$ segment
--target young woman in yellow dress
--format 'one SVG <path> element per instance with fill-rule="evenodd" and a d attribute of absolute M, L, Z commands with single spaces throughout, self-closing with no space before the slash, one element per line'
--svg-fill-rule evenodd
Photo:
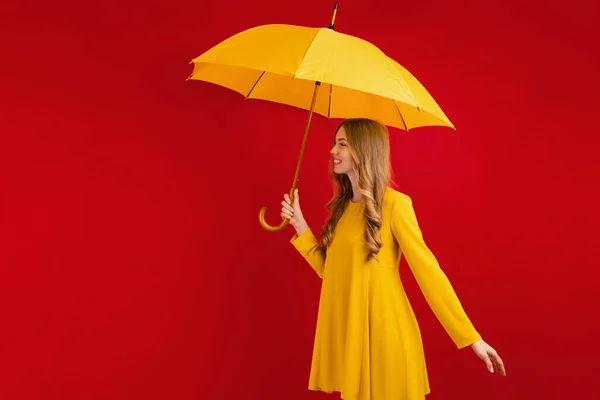
<path fill-rule="evenodd" d="M 309 383 L 309 389 L 327 392 L 339 392 L 344 400 L 422 400 L 430 390 L 419 326 L 401 282 L 398 269 L 401 256 L 405 257 L 426 300 L 457 348 L 471 347 L 477 356 L 481 358 L 489 371 L 505 375 L 504 365 L 496 351 L 482 339 L 465 313 L 449 281 L 423 239 L 410 198 L 390 187 L 390 147 L 387 127 L 370 119 L 350 119 L 342 122 L 336 131 L 331 161 L 335 189 L 334 196 L 327 206 L 330 214 L 318 241 L 307 224 L 301 211 L 298 191 L 295 192 L 293 204 L 285 194 L 280 216 L 288 218 L 296 233 L 290 241 L 323 281 L 321 291 Z"/>

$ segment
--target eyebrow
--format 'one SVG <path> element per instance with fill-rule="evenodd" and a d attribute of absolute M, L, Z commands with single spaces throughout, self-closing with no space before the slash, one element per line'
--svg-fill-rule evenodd
<path fill-rule="evenodd" d="M 347 141 L 346 138 L 340 138 L 336 140 L 343 141 Z"/>

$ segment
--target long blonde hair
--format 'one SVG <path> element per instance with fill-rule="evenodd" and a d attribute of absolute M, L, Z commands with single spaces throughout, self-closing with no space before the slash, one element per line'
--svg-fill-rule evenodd
<path fill-rule="evenodd" d="M 379 233 L 382 222 L 382 207 L 384 194 L 390 182 L 391 176 L 389 134 L 387 128 L 380 123 L 370 119 L 356 118 L 343 121 L 338 127 L 335 134 L 344 126 L 353 163 L 353 169 L 356 179 L 357 189 L 361 194 L 365 206 L 364 210 L 365 226 L 364 239 L 369 251 L 367 260 L 378 259 L 377 255 L 382 245 Z M 326 206 L 329 211 L 329 216 L 322 230 L 319 247 L 319 251 L 325 256 L 328 248 L 332 242 L 335 227 L 353 196 L 351 181 L 346 174 L 334 174 L 330 162 L 330 172 L 334 187 L 334 196 Z"/>

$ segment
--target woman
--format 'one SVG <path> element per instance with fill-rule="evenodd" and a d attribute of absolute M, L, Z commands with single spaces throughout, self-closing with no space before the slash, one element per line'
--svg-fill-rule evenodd
<path fill-rule="evenodd" d="M 419 327 L 402 285 L 398 272 L 401 255 L 405 257 L 430 307 L 458 348 L 470 346 L 485 363 L 489 371 L 505 375 L 503 363 L 493 348 L 483 341 L 465 313 L 450 283 L 423 240 L 409 197 L 389 187 L 391 171 L 389 138 L 386 127 L 370 119 L 348 119 L 337 128 L 331 155 L 333 177 L 336 189 L 333 198 L 327 206 L 331 213 L 318 241 L 309 228 L 302 214 L 297 190 L 292 205 L 289 196 L 284 195 L 281 214 L 297 230 L 291 242 L 322 279 L 321 293 L 309 385 L 309 389 L 330 392 L 341 392 L 341 398 L 348 400 L 422 400 L 430 391 Z"/>

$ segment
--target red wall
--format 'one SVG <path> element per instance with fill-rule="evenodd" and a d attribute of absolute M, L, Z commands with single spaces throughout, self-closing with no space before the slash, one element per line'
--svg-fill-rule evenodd
<path fill-rule="evenodd" d="M 291 183 L 307 112 L 260 101 L 244 101 L 240 95 L 202 82 L 184 80 L 191 71 L 190 60 L 227 37 L 252 26 L 276 22 L 326 27 L 331 17 L 332 1 L 176 1 L 14 2 L 0 5 L 0 318 L 0 399 L 186 399 L 324 399 L 333 397 L 306 390 L 319 292 L 319 280 L 288 242 L 293 229 L 271 234 L 258 226 L 257 211 L 267 204 L 270 223 L 279 223 L 278 202 Z M 405 264 L 403 277 L 423 331 L 432 389 L 429 399 L 574 399 L 596 397 L 598 317 L 598 124 L 598 36 L 593 1 L 545 2 L 349 1 L 341 1 L 335 29 L 370 40 L 414 73 L 434 96 L 458 129 L 427 128 L 408 133 L 392 129 L 393 161 L 399 188 L 412 197 L 425 237 L 450 278 L 474 324 L 506 361 L 508 376 L 491 375 L 469 349 L 457 351 L 429 309 Z M 301 175 L 302 208 L 313 228 L 318 231 L 331 190 L 325 177 L 328 152 L 336 122 L 317 116 L 313 121 Z"/>

